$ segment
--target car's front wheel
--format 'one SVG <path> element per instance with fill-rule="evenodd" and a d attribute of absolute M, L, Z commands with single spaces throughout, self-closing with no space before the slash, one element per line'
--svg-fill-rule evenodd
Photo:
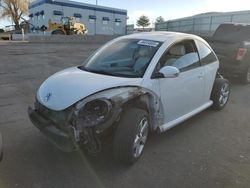
<path fill-rule="evenodd" d="M 230 88 L 229 81 L 225 79 L 221 78 L 216 78 L 216 80 L 215 80 L 211 96 L 211 100 L 213 101 L 213 105 L 212 107 L 216 110 L 222 110 L 224 108 L 228 101 L 230 94 Z"/>
<path fill-rule="evenodd" d="M 116 130 L 114 138 L 113 148 L 113 152 L 115 159 L 122 163 L 131 164 L 138 160 L 142 153 L 146 142 L 148 137 L 149 127 L 149 120 L 148 113 L 144 110 L 136 108 L 130 108 L 124 112 L 124 114 L 121 118 L 120 122 Z"/>

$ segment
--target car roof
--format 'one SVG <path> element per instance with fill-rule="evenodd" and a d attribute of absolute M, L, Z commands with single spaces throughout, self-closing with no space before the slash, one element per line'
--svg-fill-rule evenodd
<path fill-rule="evenodd" d="M 169 32 L 158 31 L 154 32 L 146 32 L 138 33 L 127 35 L 121 38 L 141 39 L 148 40 L 152 40 L 162 42 L 164 42 L 168 40 L 172 41 L 180 40 L 188 38 L 194 39 L 198 39 L 202 40 L 201 38 L 195 35 L 185 33 L 173 32 Z"/>

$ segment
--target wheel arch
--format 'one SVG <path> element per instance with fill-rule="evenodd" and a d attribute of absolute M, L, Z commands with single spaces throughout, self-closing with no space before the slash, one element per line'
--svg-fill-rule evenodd
<path fill-rule="evenodd" d="M 150 129 L 152 130 L 156 130 L 158 126 L 162 124 L 163 122 L 163 110 L 162 105 L 160 99 L 157 95 L 150 91 L 146 89 L 141 88 L 144 92 L 138 96 L 136 96 L 128 100 L 121 106 L 122 110 L 121 113 L 129 108 L 138 108 L 144 110 L 148 113 L 150 120 Z"/>
<path fill-rule="evenodd" d="M 82 108 L 89 102 L 96 99 L 107 99 L 112 102 L 113 110 L 112 116 L 111 120 L 98 127 L 103 130 L 109 127 L 123 115 L 123 112 L 129 108 L 137 108 L 142 109 L 148 112 L 150 119 L 150 126 L 151 130 L 156 130 L 159 125 L 163 124 L 163 106 L 158 95 L 152 91 L 148 90 L 147 88 L 143 88 L 139 86 L 121 86 L 123 87 L 118 87 L 106 89 L 107 90 L 100 91 L 84 99 L 76 104 L 76 109 L 80 110 Z"/>

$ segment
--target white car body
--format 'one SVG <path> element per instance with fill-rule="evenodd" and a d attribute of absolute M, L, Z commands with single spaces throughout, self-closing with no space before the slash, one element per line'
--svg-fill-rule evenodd
<path fill-rule="evenodd" d="M 116 87 L 127 86 L 136 86 L 147 89 L 156 95 L 160 99 L 163 110 L 164 122 L 159 127 L 161 131 L 166 130 L 177 124 L 198 113 L 212 105 L 210 97 L 214 81 L 219 66 L 219 62 L 218 60 L 206 66 L 202 66 L 196 69 L 182 73 L 177 78 L 155 79 L 150 79 L 151 75 L 154 70 L 156 65 L 164 52 L 172 45 L 178 41 L 189 39 L 197 40 L 201 41 L 209 47 L 206 41 L 196 36 L 182 33 L 162 32 L 157 32 L 153 33 L 142 33 L 125 36 L 114 40 L 101 47 L 104 48 L 119 40 L 126 38 L 135 38 L 137 39 L 159 41 L 163 43 L 151 61 L 143 77 L 144 78 L 126 78 L 110 76 L 87 72 L 80 70 L 76 67 L 70 68 L 59 72 L 53 75 L 42 84 L 37 93 L 37 98 L 43 105 L 52 110 L 58 111 L 63 110 L 80 100 L 100 91 Z M 48 93 L 52 94 L 50 101 L 46 102 L 45 99 Z"/>
<path fill-rule="evenodd" d="M 100 150 L 100 142 L 98 136 L 110 127 L 116 126 L 116 122 L 120 122 L 115 135 L 115 140 L 120 143 L 113 145 L 118 156 L 128 162 L 133 162 L 141 155 L 148 133 L 148 129 L 163 132 L 198 113 L 215 104 L 219 110 L 224 107 L 229 97 L 229 83 L 218 74 L 219 62 L 217 57 L 207 42 L 197 36 L 182 33 L 166 32 L 152 32 L 150 33 L 141 33 L 120 37 L 109 42 L 94 53 L 82 66 L 69 68 L 54 74 L 45 81 L 38 90 L 34 109 L 28 108 L 29 116 L 34 125 L 40 129 L 57 146 L 64 151 L 72 151 L 78 143 L 85 145 L 90 153 Z M 125 135 L 127 124 L 138 124 L 130 128 L 135 135 Z M 125 145 L 129 148 L 126 152 L 119 149 Z M 131 154 L 132 150 L 135 146 L 135 153 Z M 117 48 L 124 50 L 121 54 Z M 128 157 L 124 157 L 122 153 L 126 153 Z M 138 116 L 131 112 L 138 112 Z M 132 122 L 125 122 L 130 118 Z M 220 77 L 220 81 L 215 77 Z"/>

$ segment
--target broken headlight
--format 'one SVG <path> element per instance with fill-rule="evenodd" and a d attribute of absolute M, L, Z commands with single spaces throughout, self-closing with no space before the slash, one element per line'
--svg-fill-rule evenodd
<path fill-rule="evenodd" d="M 77 118 L 78 124 L 84 126 L 84 127 L 95 126 L 99 124 L 103 123 L 109 118 L 111 109 L 112 109 L 112 102 L 106 99 L 97 99 L 87 103 L 79 110 L 77 114 Z"/>

